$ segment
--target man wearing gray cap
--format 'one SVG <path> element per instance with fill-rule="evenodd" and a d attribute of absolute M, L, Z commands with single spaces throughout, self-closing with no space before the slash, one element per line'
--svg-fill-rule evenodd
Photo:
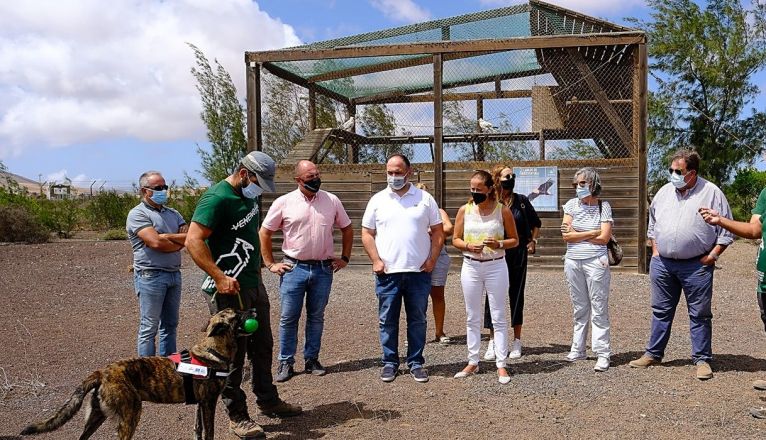
<path fill-rule="evenodd" d="M 252 387 L 260 412 L 270 417 L 294 416 L 303 412 L 299 406 L 288 404 L 280 399 L 271 374 L 273 339 L 270 325 L 269 300 L 260 276 L 259 210 L 257 199 L 264 191 L 274 192 L 275 161 L 261 151 L 254 151 L 245 156 L 235 172 L 220 182 L 210 187 L 201 197 L 193 215 L 186 240 L 186 246 L 195 263 L 208 275 L 202 286 L 211 314 L 226 308 L 238 310 L 255 308 L 260 322 L 259 329 L 250 336 L 238 338 L 238 345 L 222 395 L 222 399 L 230 419 L 230 431 L 239 438 L 265 438 L 264 430 L 251 419 L 248 413 L 245 394 L 241 387 L 245 354 L 250 359 L 252 366 Z"/>

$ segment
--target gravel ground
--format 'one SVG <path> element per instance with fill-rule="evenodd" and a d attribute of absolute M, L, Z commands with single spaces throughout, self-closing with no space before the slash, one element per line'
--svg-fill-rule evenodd
<path fill-rule="evenodd" d="M 456 341 L 452 346 L 427 345 L 425 354 L 431 381 L 420 385 L 406 375 L 387 385 L 378 380 L 379 349 L 373 278 L 367 266 L 341 271 L 336 277 L 326 319 L 321 359 L 330 372 L 322 378 L 300 374 L 278 387 L 282 397 L 305 408 L 302 416 L 284 420 L 257 417 L 271 438 L 493 438 L 503 434 L 519 438 L 766 438 L 766 423 L 747 414 L 766 394 L 751 389 L 752 380 L 766 378 L 765 339 L 754 294 L 754 245 L 740 241 L 722 256 L 714 282 L 714 380 L 696 381 L 689 359 L 688 319 L 682 303 L 663 365 L 640 371 L 629 368 L 627 362 L 641 355 L 649 329 L 648 279 L 645 275 L 613 274 L 611 297 L 612 342 L 615 353 L 608 373 L 594 373 L 595 357 L 572 364 L 563 361 L 571 339 L 571 307 L 562 272 L 535 272 L 528 275 L 523 358 L 511 362 L 512 382 L 505 386 L 498 384 L 492 363 L 482 363 L 482 373 L 463 381 L 451 378 L 466 362 L 464 308 L 458 273 L 449 273 L 447 290 L 447 331 Z M 27 423 L 52 413 L 88 373 L 108 363 L 134 355 L 138 305 L 132 287 L 130 247 L 127 242 L 69 240 L 41 245 L 0 245 L 0 333 L 4 341 L 0 353 L 0 439 L 13 439 Z M 146 404 L 136 437 L 142 439 L 191 439 L 195 411 L 187 406 Z M 197 291 L 203 275 L 185 254 L 183 266 L 184 288 L 178 346 L 187 348 L 195 342 L 208 313 Z M 58 431 L 39 438 L 76 438 L 84 425 L 81 414 Z M 265 282 L 272 298 L 273 323 L 278 315 L 278 278 L 269 274 Z M 217 438 L 227 438 L 227 417 L 219 404 L 216 422 Z M 105 425 L 93 438 L 112 438 L 112 431 Z M 255 406 L 253 394 L 248 395 L 251 408 Z"/>

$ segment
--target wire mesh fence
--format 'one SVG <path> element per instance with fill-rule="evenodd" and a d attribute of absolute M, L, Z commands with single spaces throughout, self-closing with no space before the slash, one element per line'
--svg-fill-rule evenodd
<path fill-rule="evenodd" d="M 296 47 L 302 51 L 317 51 L 317 59 L 265 62 L 263 128 L 264 148 L 285 163 L 304 157 L 328 164 L 381 163 L 393 151 L 403 152 L 416 163 L 476 161 L 567 161 L 635 158 L 638 153 L 635 119 L 638 103 L 637 65 L 638 45 L 615 38 L 613 44 L 594 45 L 583 38 L 583 44 L 557 47 L 548 44 L 513 50 L 485 50 L 487 41 L 520 38 L 533 40 L 565 35 L 606 35 L 627 29 L 534 0 L 520 5 Z M 402 46 L 445 41 L 463 41 L 471 45 L 467 51 L 440 51 L 442 64 L 435 64 L 435 52 L 403 53 Z M 359 56 L 338 57 L 325 50 L 359 48 Z M 389 45 L 391 55 L 371 55 L 363 49 Z M 442 99 L 442 118 L 437 121 L 434 102 Z M 438 126 L 443 128 L 440 152 L 435 134 Z"/>

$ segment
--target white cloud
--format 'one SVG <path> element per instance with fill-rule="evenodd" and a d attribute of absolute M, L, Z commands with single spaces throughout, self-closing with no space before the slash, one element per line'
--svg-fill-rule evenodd
<path fill-rule="evenodd" d="M 574 11 L 592 15 L 598 17 L 602 14 L 619 13 L 635 7 L 642 7 L 646 4 L 645 0 L 549 0 L 545 0 L 549 3 L 557 5 Z M 482 5 L 493 7 L 498 7 L 516 5 L 524 2 L 518 0 L 479 0 Z"/>
<path fill-rule="evenodd" d="M 249 0 L 181 0 L 162 2 L 151 0 L 120 1 L 80 0 L 74 1 L 38 0 L 33 2 L 1 2 L 0 7 L 0 152 L 0 158 L 14 156 L 30 148 L 55 147 L 127 137 L 147 141 L 162 141 L 175 139 L 204 138 L 204 126 L 199 118 L 200 101 L 190 69 L 194 64 L 193 53 L 185 42 L 193 43 L 203 51 L 211 61 L 216 57 L 229 72 L 242 98 L 245 94 L 244 55 L 245 50 L 264 50 L 301 44 L 293 29 L 261 11 L 257 3 Z"/>
<path fill-rule="evenodd" d="M 388 18 L 398 21 L 410 23 L 426 21 L 431 20 L 431 15 L 429 11 L 419 6 L 411 0 L 370 0 L 371 5 L 382 12 Z"/>

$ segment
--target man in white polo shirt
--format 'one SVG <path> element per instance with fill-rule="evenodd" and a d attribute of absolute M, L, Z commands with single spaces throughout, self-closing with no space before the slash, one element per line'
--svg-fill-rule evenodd
<path fill-rule="evenodd" d="M 408 344 L 406 362 L 414 379 L 418 382 L 428 382 L 428 375 L 423 367 L 424 361 L 423 353 L 426 337 L 426 314 L 431 285 L 431 274 L 444 242 L 442 221 L 437 204 L 430 194 L 417 188 L 408 181 L 412 170 L 409 160 L 401 154 L 394 154 L 388 158 L 386 165 L 388 187 L 374 195 L 368 203 L 362 221 L 362 242 L 371 261 L 376 278 L 376 293 L 379 303 L 380 340 L 383 353 L 380 379 L 385 382 L 392 382 L 397 375 L 399 363 L 398 345 L 399 321 L 402 301 L 406 310 Z"/>

